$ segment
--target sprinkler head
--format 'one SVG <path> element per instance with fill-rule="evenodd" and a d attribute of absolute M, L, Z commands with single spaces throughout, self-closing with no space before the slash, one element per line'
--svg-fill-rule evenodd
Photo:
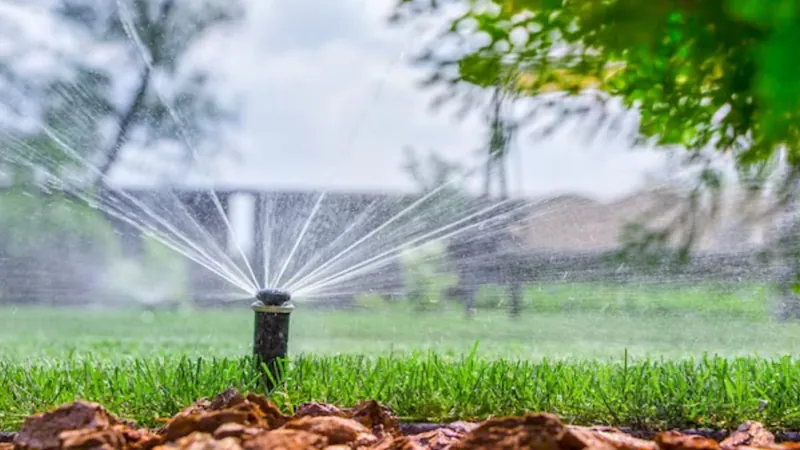
<path fill-rule="evenodd" d="M 288 346 L 290 316 L 295 307 L 290 303 L 291 295 L 287 292 L 274 289 L 262 289 L 255 294 L 256 301 L 250 306 L 255 314 L 254 338 L 253 343 L 253 352 L 255 359 L 259 366 L 265 365 L 267 370 L 263 377 L 267 390 L 272 390 L 280 380 L 282 376 L 279 361 L 286 358 Z"/>
<path fill-rule="evenodd" d="M 273 306 L 280 306 L 287 303 L 291 300 L 291 296 L 288 292 L 275 289 L 261 289 L 256 293 L 255 298 L 259 301 L 264 305 Z"/>

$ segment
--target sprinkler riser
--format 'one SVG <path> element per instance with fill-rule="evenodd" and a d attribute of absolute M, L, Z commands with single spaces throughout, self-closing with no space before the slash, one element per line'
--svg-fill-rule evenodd
<path fill-rule="evenodd" d="M 287 356 L 290 318 L 291 313 L 295 308 L 290 302 L 290 295 L 286 292 L 263 290 L 256 295 L 257 299 L 251 306 L 255 314 L 253 349 L 253 356 L 259 367 L 265 366 L 271 377 L 264 373 L 264 380 L 268 391 L 272 390 L 281 377 L 279 361 Z"/>

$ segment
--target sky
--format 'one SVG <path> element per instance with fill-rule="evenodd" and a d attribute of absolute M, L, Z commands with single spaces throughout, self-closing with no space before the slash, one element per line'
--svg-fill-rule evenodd
<path fill-rule="evenodd" d="M 409 55 L 422 46 L 437 28 L 418 25 L 391 27 L 386 20 L 395 0 L 340 0 L 332 3 L 315 0 L 243 0 L 247 8 L 247 18 L 234 32 L 208 39 L 194 49 L 195 62 L 211 67 L 220 81 L 220 96 L 239 100 L 241 120 L 231 136 L 231 144 L 242 156 L 215 166 L 214 178 L 218 184 L 258 188 L 410 191 L 416 186 L 402 169 L 406 146 L 426 153 L 429 149 L 471 165 L 480 163 L 475 154 L 485 140 L 485 127 L 478 116 L 458 121 L 450 110 L 434 111 L 430 107 L 435 93 L 417 86 L 426 69 L 411 67 Z M 651 150 L 632 150 L 620 142 L 597 141 L 591 145 L 572 131 L 544 141 L 521 135 L 512 148 L 510 175 L 512 192 L 535 196 L 573 193 L 602 198 L 618 197 L 640 186 L 643 176 L 662 167 L 663 157 Z M 25 28 L 42 30 L 34 13 Z M 123 172 L 117 181 L 124 183 L 134 178 Z M 39 38 L 53 40 L 54 34 L 40 31 Z"/>
<path fill-rule="evenodd" d="M 312 0 L 248 0 L 249 12 L 247 23 L 224 49 L 214 49 L 216 67 L 224 66 L 228 82 L 246 91 L 240 144 L 247 157 L 246 164 L 228 169 L 225 178 L 247 184 L 267 183 L 279 186 L 326 186 L 342 189 L 414 189 L 414 184 L 401 169 L 404 162 L 403 148 L 409 146 L 423 152 L 432 149 L 450 157 L 477 164 L 475 153 L 485 140 L 485 129 L 478 117 L 459 122 L 451 111 L 431 111 L 434 92 L 418 88 L 417 83 L 427 72 L 412 66 L 408 55 L 425 44 L 432 32 L 438 31 L 435 24 L 426 30 L 419 25 L 391 27 L 385 22 L 395 0 L 343 0 L 335 2 Z M 571 132 L 544 142 L 522 135 L 515 144 L 510 172 L 512 189 L 535 196 L 571 192 L 598 197 L 616 197 L 638 186 L 647 172 L 659 168 L 662 160 L 658 152 L 641 150 L 632 151 L 620 142 L 596 142 L 593 146 Z"/>

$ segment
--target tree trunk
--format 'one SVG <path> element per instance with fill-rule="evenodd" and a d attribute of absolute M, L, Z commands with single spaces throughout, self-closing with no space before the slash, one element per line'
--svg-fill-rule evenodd
<path fill-rule="evenodd" d="M 145 67 L 139 81 L 133 101 L 123 116 L 121 117 L 118 130 L 112 145 L 106 153 L 106 159 L 99 169 L 99 174 L 94 184 L 102 184 L 103 180 L 108 174 L 111 169 L 118 159 L 133 120 L 140 111 L 142 109 L 151 78 L 151 72 L 149 67 Z"/>
<path fill-rule="evenodd" d="M 135 118 L 144 105 L 147 91 L 152 77 L 151 68 L 157 66 L 161 60 L 160 53 L 160 48 L 163 42 L 148 42 L 151 60 L 151 64 L 146 64 L 144 68 L 132 102 L 125 113 L 121 115 L 118 131 L 112 145 L 106 153 L 106 159 L 99 169 L 99 173 L 94 185 L 103 184 L 102 182 L 118 159 L 122 148 Z M 171 13 L 175 5 L 175 0 L 166 0 L 160 7 L 157 19 L 147 24 L 146 30 L 149 36 L 161 36 L 167 25 Z"/>

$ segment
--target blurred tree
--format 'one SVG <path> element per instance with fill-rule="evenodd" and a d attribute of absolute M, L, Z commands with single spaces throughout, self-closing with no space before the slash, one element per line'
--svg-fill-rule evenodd
<path fill-rule="evenodd" d="M 499 80 L 493 89 L 490 112 L 487 116 L 487 121 L 489 125 L 486 157 L 483 194 L 487 200 L 492 198 L 492 185 L 496 176 L 499 192 L 499 198 L 506 201 L 509 196 L 509 191 L 507 171 L 507 162 L 516 126 L 510 118 L 506 110 L 510 102 Z"/>
<path fill-rule="evenodd" d="M 3 95 L 3 105 L 8 110 L 40 119 L 42 126 L 19 129 L 12 120 L 3 136 L 21 153 L 33 149 L 41 153 L 36 162 L 43 163 L 48 170 L 63 167 L 63 163 L 83 161 L 82 170 L 92 184 L 98 184 L 120 162 L 125 147 L 159 152 L 159 161 L 167 162 L 173 154 L 168 151 L 177 147 L 177 163 L 188 163 L 201 151 L 218 152 L 221 127 L 237 118 L 234 112 L 210 92 L 211 72 L 190 65 L 189 58 L 202 40 L 221 28 L 236 23 L 244 14 L 238 1 L 207 0 L 196 2 L 177 2 L 173 0 L 120 0 L 116 2 L 96 2 L 88 0 L 57 0 L 52 6 L 32 12 L 39 20 L 52 22 L 63 35 L 43 43 L 18 43 L 18 58 L 9 60 L 0 68 L 0 80 L 10 86 L 19 95 Z M 35 76 L 21 75 L 20 61 L 34 49 L 57 65 L 52 71 Z M 0 23 L 13 22 L 14 7 L 0 11 Z M 63 42 L 72 43 L 79 50 L 65 51 Z M 46 151 L 44 141 L 50 142 L 53 151 Z M 20 32 L 18 24 L 5 32 Z M 17 15 L 28 5 L 17 5 Z M 18 158 L 30 163 L 30 159 L 23 155 Z M 158 81 L 162 89 L 153 88 Z"/>
<path fill-rule="evenodd" d="M 462 164 L 449 160 L 438 152 L 430 149 L 426 155 L 420 155 L 414 148 L 406 147 L 404 151 L 406 161 L 401 167 L 418 188 L 412 200 L 421 202 L 415 208 L 419 213 L 409 215 L 397 226 L 402 229 L 411 231 L 406 237 L 431 234 L 430 242 L 416 249 L 410 254 L 401 255 L 404 268 L 406 289 L 405 297 L 418 308 L 423 310 L 436 305 L 445 290 L 452 288 L 453 282 L 448 274 L 453 268 L 449 260 L 449 248 L 444 248 L 434 238 L 440 236 L 447 236 L 443 241 L 450 243 L 453 239 L 450 235 L 465 217 L 455 214 L 474 207 L 466 191 L 466 183 L 472 174 L 465 170 Z"/>
<path fill-rule="evenodd" d="M 155 166 L 145 167 L 140 172 L 197 162 L 193 156 L 229 150 L 220 145 L 223 127 L 237 118 L 233 110 L 212 92 L 213 73 L 193 63 L 202 42 L 238 22 L 244 14 L 237 0 L 208 0 L 185 2 L 170 0 L 118 0 L 110 3 L 85 0 L 0 1 L 0 41 L 11 44 L 0 48 L 0 175 L 9 175 L 16 188 L 1 195 L 4 215 L 0 225 L 0 260 L 25 276 L 12 277 L 13 270 L 8 270 L 0 283 L 5 288 L 19 287 L 15 296 L 32 300 L 37 296 L 30 290 L 40 278 L 72 280 L 72 287 L 87 288 L 86 279 L 95 283 L 105 279 L 102 275 L 120 260 L 114 230 L 94 204 L 77 204 L 72 196 L 29 188 L 56 181 L 70 189 L 102 187 L 106 176 L 116 167 L 149 157 Z M 58 291 L 41 282 L 49 296 Z"/>
<path fill-rule="evenodd" d="M 619 0 L 603 2 L 559 0 L 504 0 L 493 2 L 470 0 L 400 0 L 399 13 L 434 11 L 444 3 L 469 4 L 468 11 L 452 20 L 445 35 L 481 36 L 486 43 L 456 58 L 437 60 L 436 81 L 491 86 L 501 75 L 513 80 L 507 88 L 533 95 L 554 92 L 569 95 L 593 93 L 592 98 L 602 103 L 608 95 L 621 98 L 627 108 L 636 108 L 640 114 L 637 136 L 663 146 L 679 145 L 694 151 L 710 145 L 723 152 L 733 152 L 741 164 L 759 163 L 768 159 L 784 145 L 793 164 L 800 162 L 800 151 L 796 147 L 798 128 L 796 117 L 800 112 L 800 83 L 794 75 L 800 67 L 791 56 L 796 38 L 800 37 L 800 4 L 794 1 L 760 2 L 756 0 L 656 1 Z M 449 77 L 443 70 L 456 68 Z"/>
<path fill-rule="evenodd" d="M 420 189 L 421 193 L 426 194 L 437 189 L 444 190 L 453 196 L 463 191 L 463 180 L 467 174 L 464 168 L 460 163 L 451 161 L 433 150 L 429 151 L 424 161 L 417 151 L 411 147 L 405 147 L 404 152 L 406 161 L 402 168 Z"/>
<path fill-rule="evenodd" d="M 511 93 L 532 98 L 528 120 L 547 115 L 551 119 L 534 134 L 542 137 L 575 120 L 590 121 L 590 135 L 601 129 L 615 135 L 629 128 L 633 144 L 685 149 L 686 164 L 700 164 L 696 187 L 686 191 L 689 205 L 699 205 L 704 194 L 718 199 L 724 178 L 710 162 L 722 154 L 733 158 L 740 182 L 757 195 L 770 179 L 779 195 L 778 209 L 788 202 L 800 170 L 800 124 L 800 82 L 796 77 L 800 62 L 792 56 L 800 30 L 800 4 L 794 1 L 724 0 L 699 1 L 689 0 L 615 0 L 600 2 L 568 0 L 399 0 L 393 20 L 400 21 L 459 10 L 418 59 L 434 68 L 424 86 L 444 86 L 444 92 L 435 99 L 437 105 L 460 98 L 464 111 L 486 98 L 481 92 L 504 79 L 503 88 Z M 671 230 L 661 229 L 639 234 L 640 240 L 664 240 Z M 691 233 L 681 233 L 684 237 L 677 254 L 685 260 L 694 239 Z M 621 101 L 624 110 L 615 113 L 613 100 Z M 462 50 L 453 56 L 451 42 Z M 635 126 L 629 126 L 632 113 L 636 111 Z M 690 228 L 693 220 L 680 220 Z M 698 213 L 690 207 L 687 214 Z"/>
<path fill-rule="evenodd" d="M 405 163 L 401 167 L 418 188 L 412 200 L 419 202 L 414 208 L 418 213 L 405 216 L 397 225 L 418 232 L 429 233 L 442 228 L 441 234 L 452 232 L 458 221 L 464 222 L 465 211 L 475 212 L 477 204 L 467 191 L 467 185 L 475 172 L 469 170 L 461 163 L 449 160 L 437 151 L 431 150 L 424 157 L 411 147 L 405 147 Z"/>
<path fill-rule="evenodd" d="M 515 318 L 520 312 L 520 285 L 514 272 L 515 251 L 518 247 L 517 237 L 511 232 L 510 225 L 525 217 L 525 202 L 510 202 L 504 189 L 499 200 L 490 198 L 488 189 L 491 176 L 492 164 L 503 164 L 506 156 L 508 134 L 507 125 L 494 107 L 499 103 L 492 103 L 494 114 L 490 114 L 488 153 L 484 150 L 480 154 L 488 156 L 483 196 L 476 198 L 467 191 L 467 182 L 477 172 L 467 170 L 459 163 L 450 161 L 434 151 L 430 151 L 425 162 L 410 148 L 406 149 L 407 162 L 404 168 L 419 187 L 419 198 L 430 196 L 427 201 L 419 205 L 419 213 L 409 218 L 409 222 L 397 226 L 412 229 L 416 222 L 423 222 L 422 229 L 441 240 L 445 245 L 441 247 L 441 266 L 429 265 L 427 271 L 436 275 L 440 281 L 436 291 L 444 289 L 462 302 L 468 319 L 475 314 L 478 291 L 482 285 L 503 284 L 510 290 L 509 313 Z M 431 281 L 416 283 L 410 282 L 410 297 L 418 302 L 420 298 L 432 299 Z M 433 251 L 434 246 L 422 251 Z M 434 259 L 430 253 L 426 259 Z M 452 280 L 448 274 L 456 275 Z"/>

